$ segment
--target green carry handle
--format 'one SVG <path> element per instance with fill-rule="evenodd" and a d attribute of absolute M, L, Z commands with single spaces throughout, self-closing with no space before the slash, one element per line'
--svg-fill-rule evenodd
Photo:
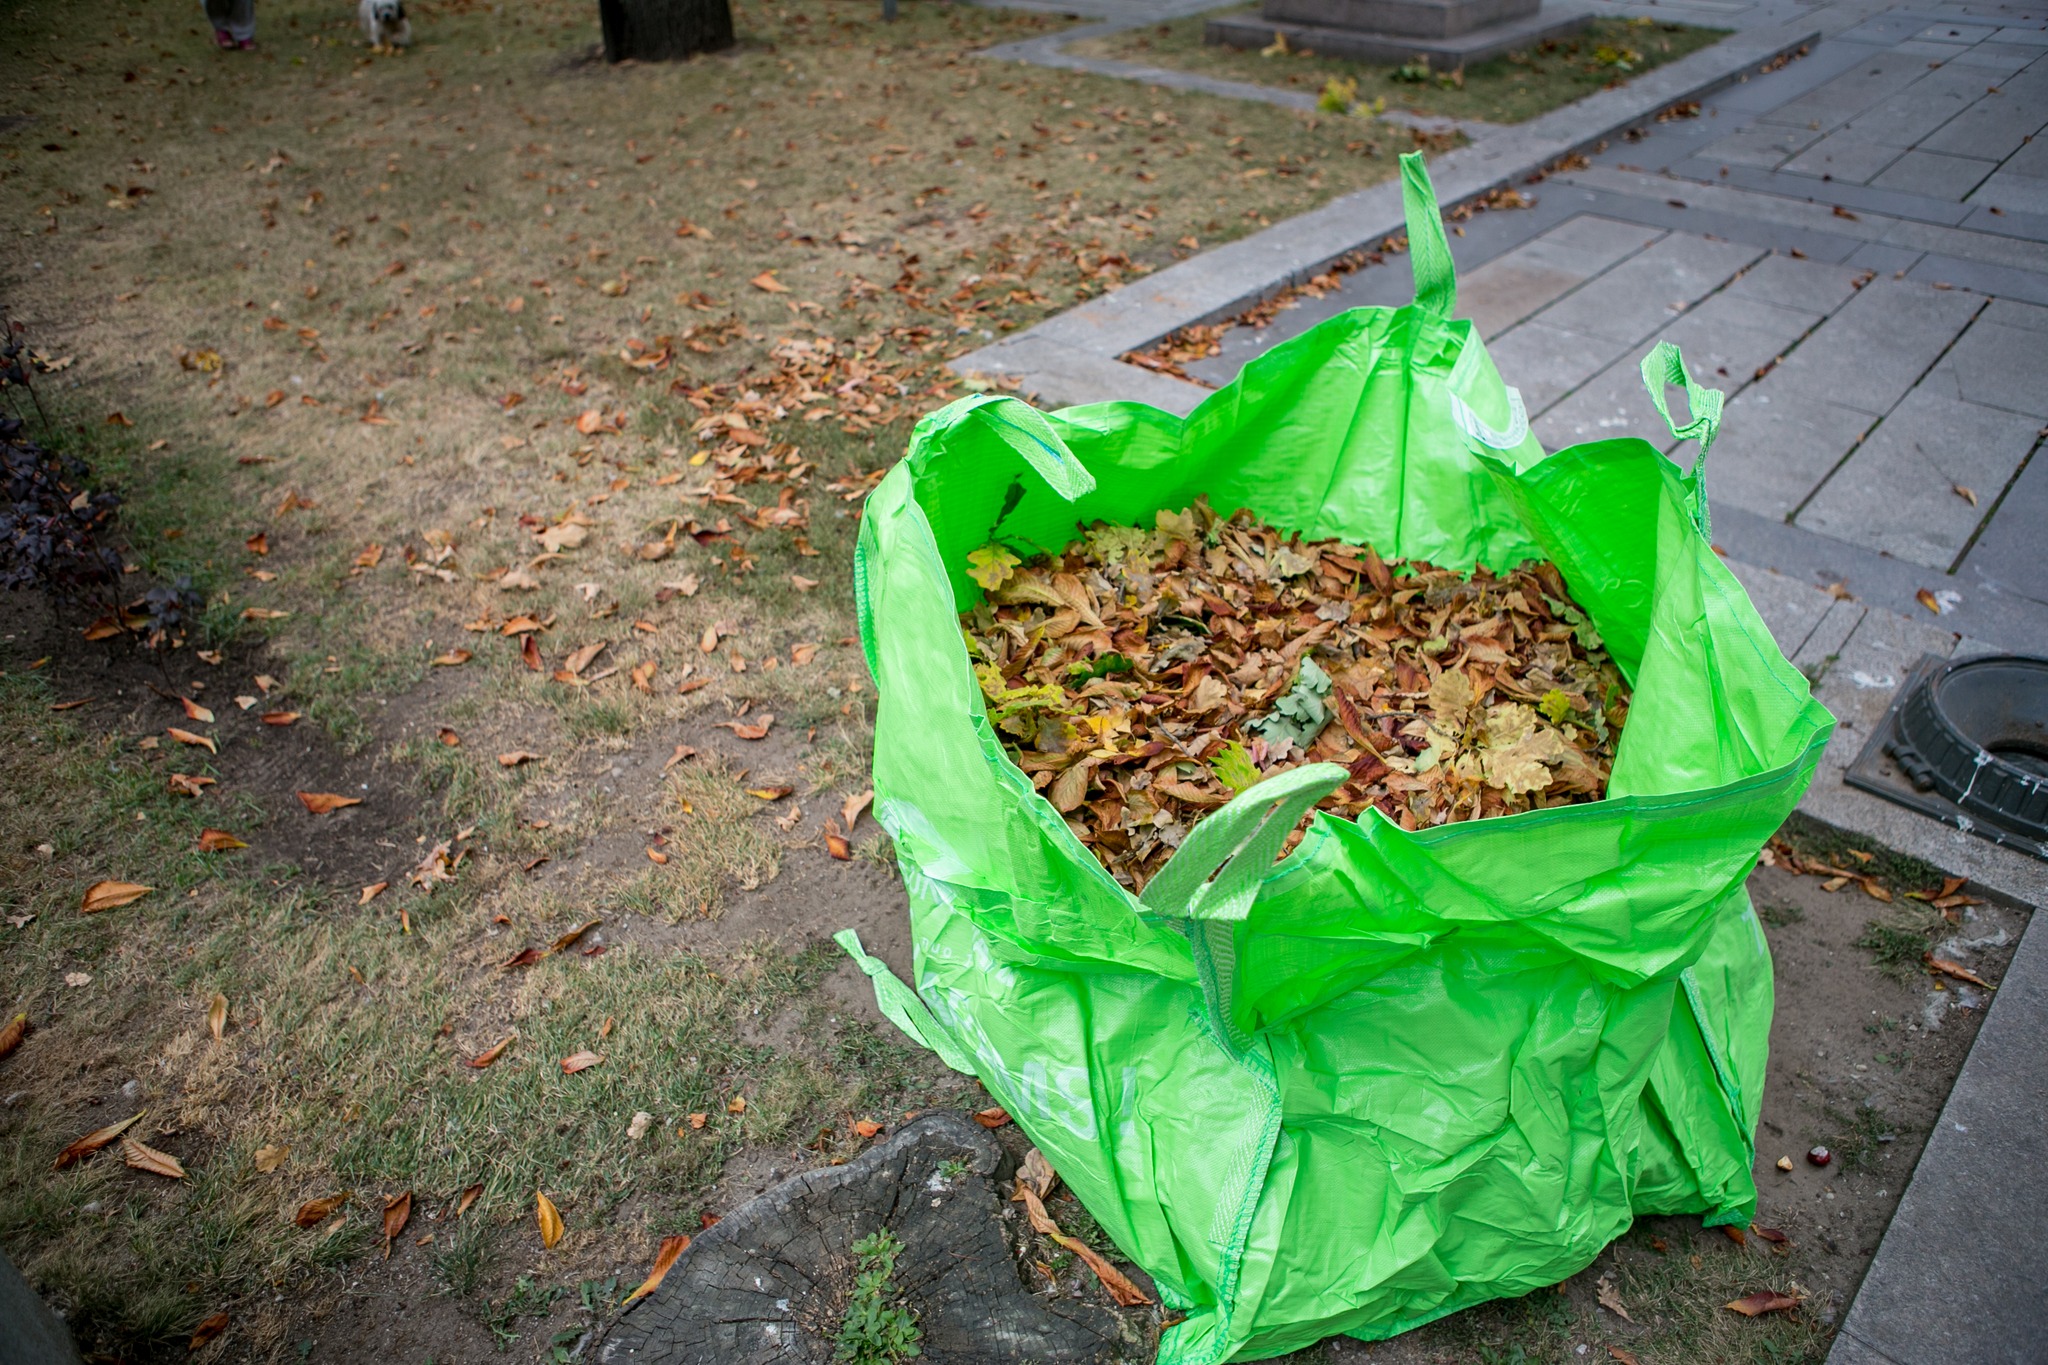
<path fill-rule="evenodd" d="M 1700 446 L 1692 467 L 1682 477 L 1688 493 L 1693 519 L 1703 537 L 1710 537 L 1710 520 L 1705 477 L 1708 452 L 1718 432 L 1726 399 L 1722 391 L 1702 385 L 1693 379 L 1686 368 L 1678 345 L 1662 340 L 1641 361 L 1640 372 L 1651 401 L 1677 440 L 1696 439 Z M 1665 394 L 1667 385 L 1683 388 L 1692 420 L 1681 426 L 1671 416 Z"/>
<path fill-rule="evenodd" d="M 1421 153 L 1415 151 L 1401 156 L 1402 193 L 1414 287 L 1414 304 L 1439 318 L 1449 318 L 1455 310 L 1457 290 L 1455 266 L 1442 221 L 1433 187 Z"/>
<path fill-rule="evenodd" d="M 1233 1055 L 1242 1055 L 1253 1040 L 1234 1018 L 1235 926 L 1247 917 L 1262 880 L 1271 869 L 1289 832 L 1316 803 L 1349 778 L 1349 770 L 1334 763 L 1315 763 L 1270 777 L 1252 786 L 1197 823 L 1168 863 L 1148 884 L 1138 900 L 1147 913 L 1173 921 L 1188 937 L 1214 1032 Z"/>
<path fill-rule="evenodd" d="M 866 953 L 855 930 L 849 928 L 834 934 L 834 940 L 873 982 L 879 1007 L 892 1022 L 915 1043 L 937 1054 L 950 1069 L 969 1075 L 977 1074 L 973 1060 L 910 987 L 900 980 L 882 960 Z"/>

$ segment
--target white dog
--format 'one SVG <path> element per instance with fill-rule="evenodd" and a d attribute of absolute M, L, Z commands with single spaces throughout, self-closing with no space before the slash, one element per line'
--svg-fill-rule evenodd
<path fill-rule="evenodd" d="M 370 45 L 377 48 L 394 48 L 408 46 L 411 41 L 411 31 L 402 0 L 359 0 L 359 22 Z"/>

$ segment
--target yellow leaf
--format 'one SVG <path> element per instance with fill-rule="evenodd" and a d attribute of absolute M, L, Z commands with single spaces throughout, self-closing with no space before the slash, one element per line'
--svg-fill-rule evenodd
<path fill-rule="evenodd" d="M 225 995 L 217 992 L 212 999 L 207 1010 L 207 1022 L 209 1031 L 216 1042 L 222 1041 L 230 1003 Z"/>
<path fill-rule="evenodd" d="M 969 565 L 968 575 L 987 592 L 998 591 L 1013 575 L 1021 560 L 1004 546 L 992 544 L 970 552 L 967 557 Z"/>
<path fill-rule="evenodd" d="M 536 1192 L 537 1220 L 544 1247 L 551 1250 L 561 1239 L 565 1231 L 564 1223 L 556 1207 L 544 1193 Z"/>
<path fill-rule="evenodd" d="M 119 881 L 106 880 L 94 883 L 87 890 L 80 908 L 82 913 L 93 913 L 130 904 L 151 892 L 153 888 L 143 885 Z"/>

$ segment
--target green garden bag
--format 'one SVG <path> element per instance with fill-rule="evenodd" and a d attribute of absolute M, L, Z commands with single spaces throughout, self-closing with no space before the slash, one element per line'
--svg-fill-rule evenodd
<path fill-rule="evenodd" d="M 1161 1337 L 1160 1361 L 1200 1363 L 1273 1357 L 1337 1333 L 1378 1340 L 1493 1297 L 1519 1295 L 1579 1272 L 1639 1214 L 1698 1212 L 1711 1224 L 1747 1222 L 1772 999 L 1770 956 L 1743 886 L 1759 850 L 1802 794 L 1833 725 L 1707 542 L 1703 470 L 1722 395 L 1694 385 L 1668 344 L 1643 361 L 1659 410 L 1666 381 L 1685 387 L 1700 455 L 1688 474 L 1639 438 L 1586 443 L 1545 456 L 1468 321 L 1455 321 L 1452 258 L 1420 158 L 1402 164 L 1415 302 L 1347 312 L 1262 355 L 1185 419 L 1133 402 L 1041 413 L 1010 397 L 971 396 L 928 416 L 865 506 L 855 575 L 862 643 L 876 684 L 875 813 L 894 841 L 913 919 L 915 991 L 843 933 L 890 1019 L 956 1069 L 979 1077 L 1180 1319 Z M 1204 818 L 1139 897 L 1114 881 L 1006 755 L 986 719 L 957 616 L 980 599 L 966 556 L 993 539 L 1025 555 L 1062 547 L 1094 521 L 1144 525 L 1203 496 L 1309 538 L 1333 537 L 1457 569 L 1554 560 L 1634 691 L 1605 800 L 1407 833 L 1375 811 L 1357 822 L 1318 813 L 1292 856 L 1274 861 L 1285 836 L 1346 770 L 1318 763 L 1270 777 Z"/>

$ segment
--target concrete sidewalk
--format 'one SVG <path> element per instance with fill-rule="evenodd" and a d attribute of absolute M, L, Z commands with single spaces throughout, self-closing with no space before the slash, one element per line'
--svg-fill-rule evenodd
<path fill-rule="evenodd" d="M 1805 28 L 1825 35 L 1806 56 L 1701 97 L 1697 117 L 1649 118 L 1530 189 L 1535 208 L 1474 214 L 1454 238 L 1461 315 L 1474 319 L 1504 379 L 1521 390 L 1537 436 L 1550 448 L 1627 433 L 1673 446 L 1641 387 L 1636 362 L 1660 338 L 1680 343 L 1695 375 L 1730 397 L 1708 475 L 1715 538 L 1790 658 L 1807 670 L 1840 726 L 1802 808 L 1818 819 L 1921 857 L 2023 906 L 2048 905 L 2048 864 L 1848 788 L 1842 776 L 1920 656 L 2048 651 L 2048 97 L 2048 8 L 1989 3 L 1902 6 L 1694 0 L 1617 10 L 1749 30 L 1723 47 Z M 2027 933 L 1891 1228 L 1836 1339 L 1834 1365 L 2047 1360 L 2048 1291 L 2036 1267 L 2048 1245 L 2048 928 Z M 958 362 L 1016 374 L 1055 402 L 1124 395 L 1186 412 L 1203 389 L 1117 362 L 1123 351 L 1304 278 L 1343 236 L 1334 205 L 1185 263 Z M 1226 332 L 1221 355 L 1186 368 L 1209 386 L 1229 381 L 1247 360 L 1349 306 L 1408 302 L 1408 264 L 1398 256 L 1255 328 Z M 1446 197 L 1470 197 L 1534 140 L 1527 124 L 1435 162 Z M 1593 108 L 1548 116 L 1548 136 L 1570 140 L 1570 121 L 1612 117 Z M 1387 205 L 1366 190 L 1346 209 L 1384 214 Z M 1357 221 L 1356 240 L 1385 227 Z"/>

